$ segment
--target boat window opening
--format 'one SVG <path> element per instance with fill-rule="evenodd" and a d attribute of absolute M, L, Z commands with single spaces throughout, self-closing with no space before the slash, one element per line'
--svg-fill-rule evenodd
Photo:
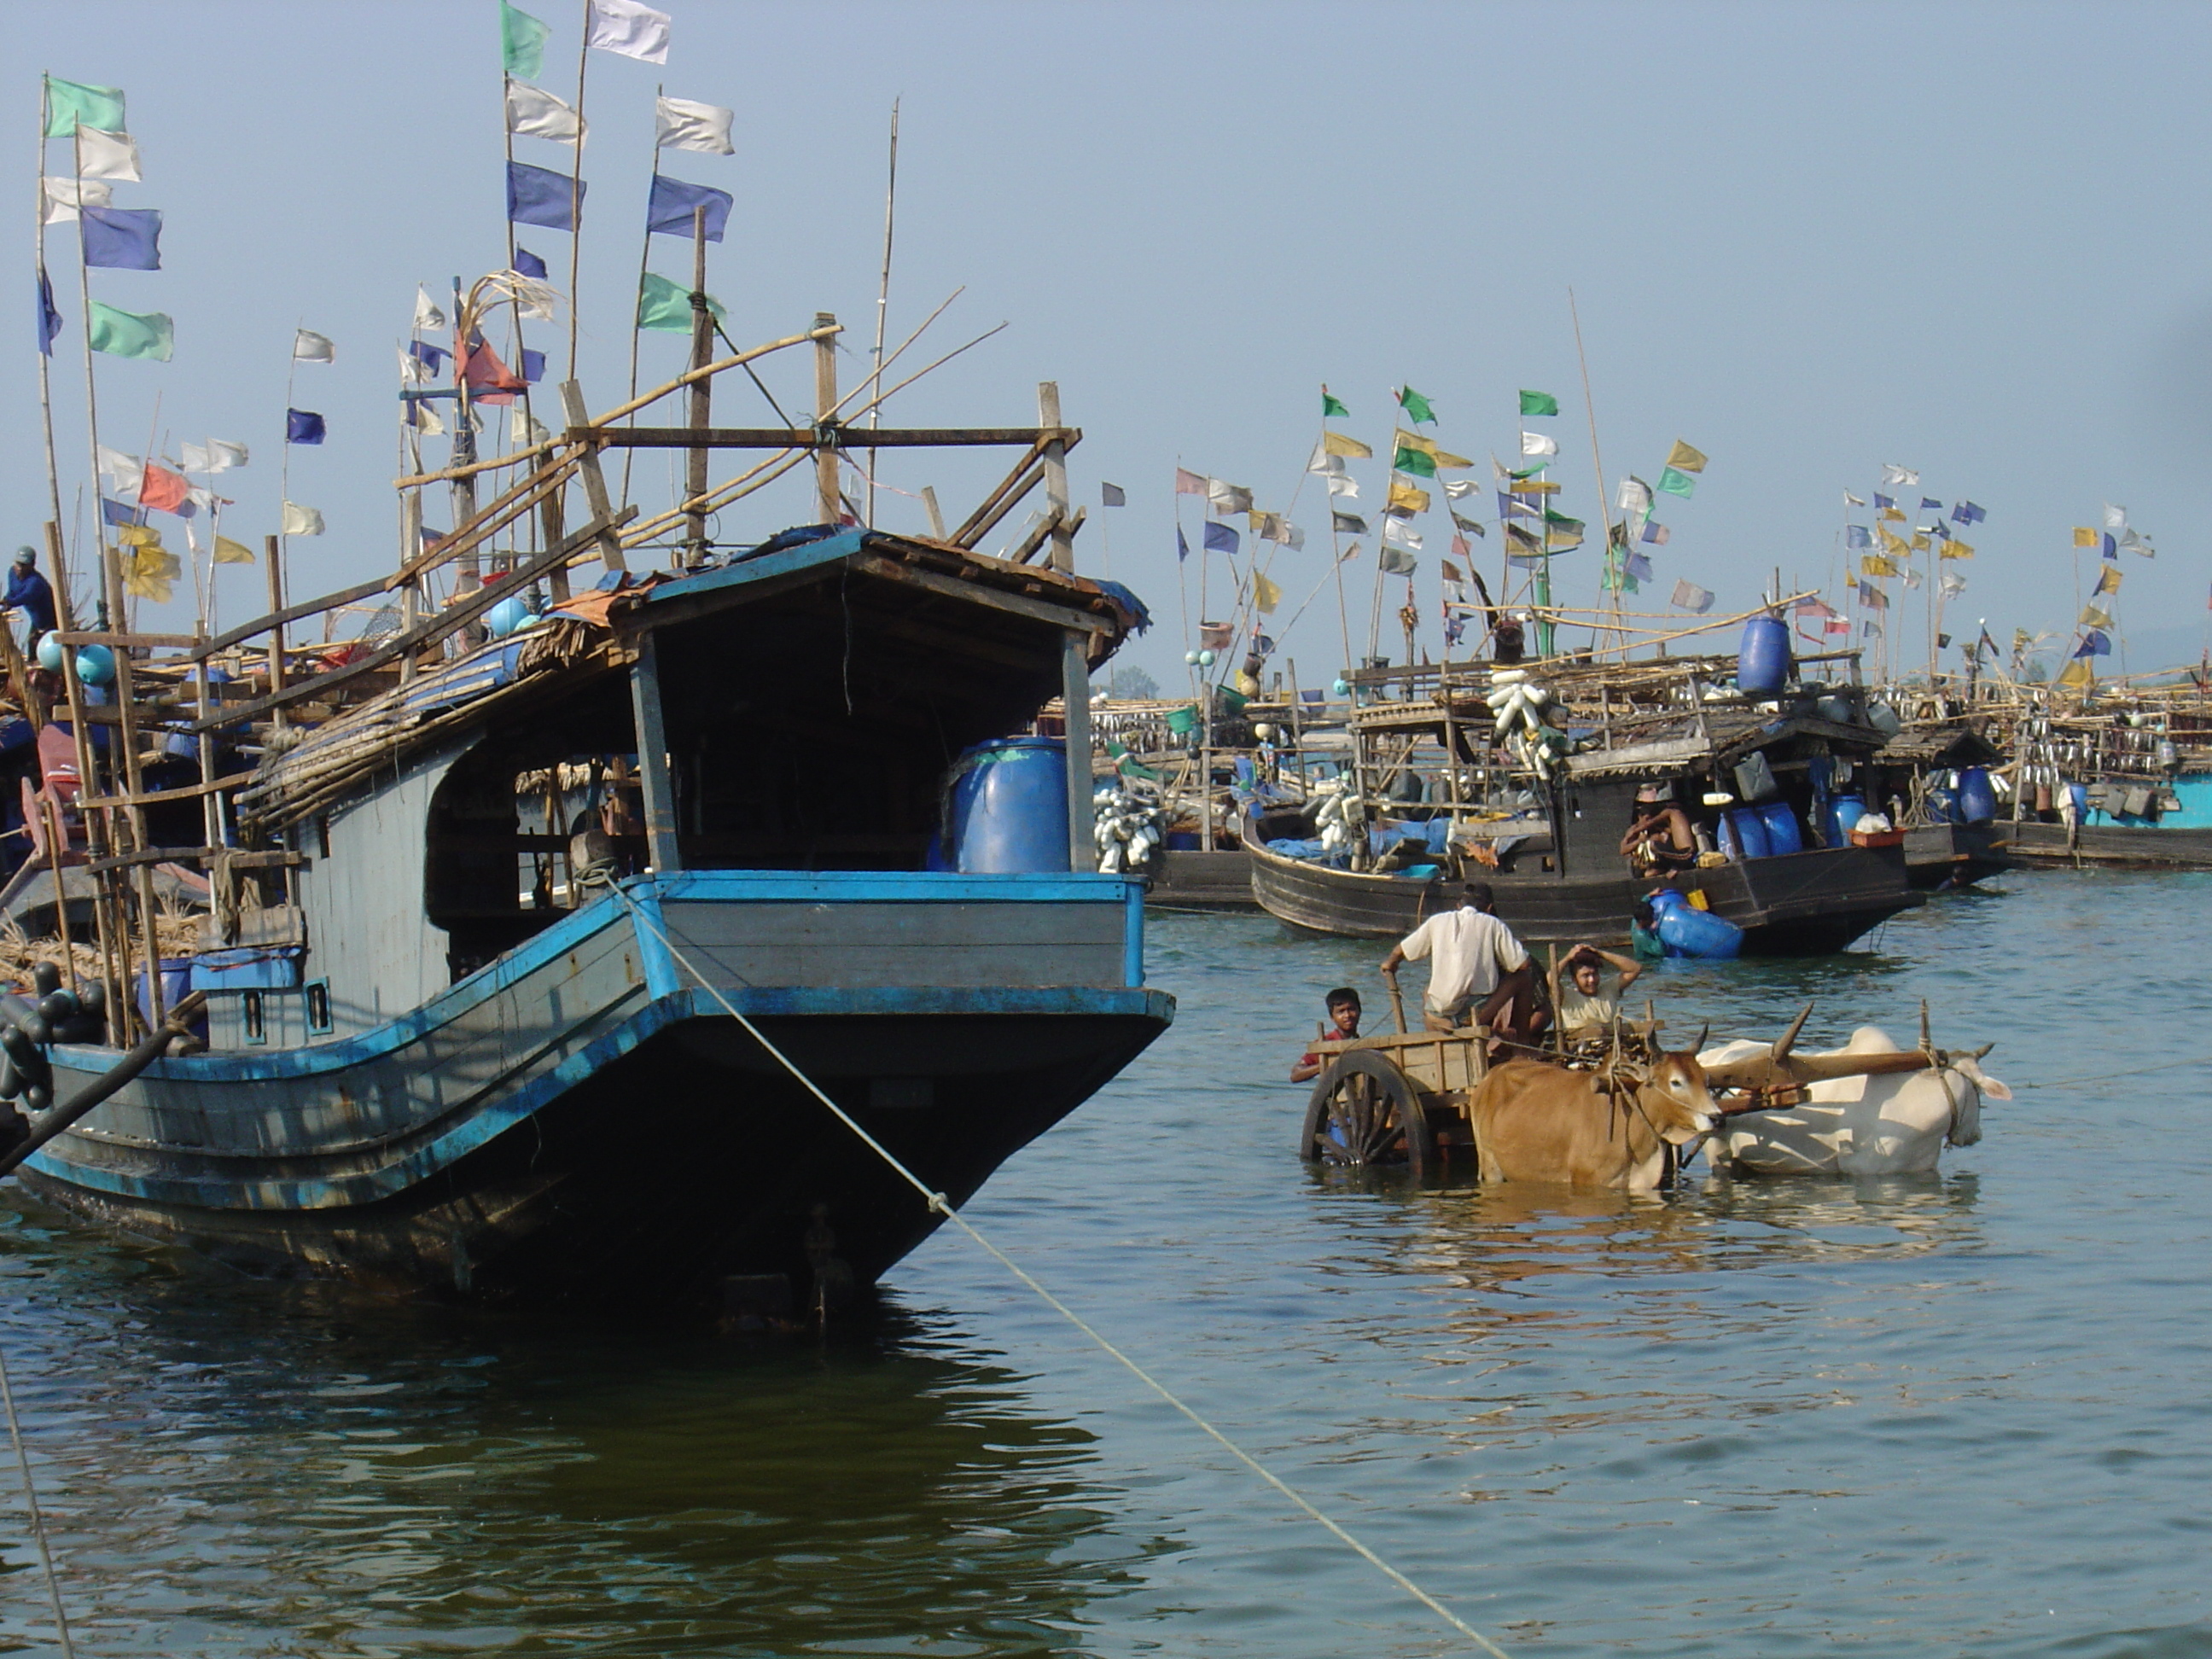
<path fill-rule="evenodd" d="M 249 1045 L 261 1045 L 266 1042 L 265 1010 L 263 992 L 251 990 L 241 993 L 241 1023 L 244 1042 Z"/>
<path fill-rule="evenodd" d="M 309 982 L 305 988 L 306 1014 L 307 1028 L 311 1034 L 329 1034 L 332 1029 L 329 986 L 326 979 Z"/>

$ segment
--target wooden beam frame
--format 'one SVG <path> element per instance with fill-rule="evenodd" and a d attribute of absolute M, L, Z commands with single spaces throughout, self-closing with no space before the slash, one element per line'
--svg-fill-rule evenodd
<path fill-rule="evenodd" d="M 563 441 L 617 448 L 752 449 L 981 447 L 1033 447 L 1054 441 L 1072 448 L 1083 435 L 1076 428 L 887 428 L 864 431 L 830 422 L 810 428 L 738 428 L 672 427 L 613 428 L 571 426 Z"/>

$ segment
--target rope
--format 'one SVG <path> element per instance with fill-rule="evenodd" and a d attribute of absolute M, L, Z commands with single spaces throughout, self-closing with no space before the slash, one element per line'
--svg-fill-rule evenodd
<path fill-rule="evenodd" d="M 2093 1075 L 2053 1079 L 2040 1079 L 2008 1085 L 2013 1090 L 2065 1087 L 2106 1081 L 2109 1079 L 2143 1075 L 2208 1063 L 2203 1056 L 2197 1056 L 2118 1071 L 2109 1071 Z"/>
<path fill-rule="evenodd" d="M 1508 1659 L 1504 1651 L 1249 1455 L 1060 1299 L 969 1223 L 940 1192 L 934 1191 L 833 1100 L 687 959 L 623 887 L 612 887 L 638 924 L 652 934 L 686 972 L 800 1085 L 925 1199 L 930 1210 L 943 1216 L 1048 1305 L 1188 1420 L 1297 1508 L 1398 1586 L 1495 1659 Z"/>
<path fill-rule="evenodd" d="M 33 1540 L 49 1595 L 64 1659 L 75 1659 L 70 1632 L 47 1540 L 3 1353 L 0 1352 L 0 1402 L 3 1402 L 8 1425 L 27 1504 Z"/>

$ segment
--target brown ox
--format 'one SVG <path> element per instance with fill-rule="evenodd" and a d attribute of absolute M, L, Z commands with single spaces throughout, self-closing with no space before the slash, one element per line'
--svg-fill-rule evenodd
<path fill-rule="evenodd" d="M 1528 1060 L 1512 1060 L 1488 1073 L 1473 1094 L 1471 1113 L 1482 1179 L 1648 1191 L 1656 1188 L 1665 1171 L 1665 1144 L 1682 1145 L 1717 1127 L 1721 1119 L 1695 1050 L 1658 1053 L 1649 1063 L 1607 1075 Z"/>

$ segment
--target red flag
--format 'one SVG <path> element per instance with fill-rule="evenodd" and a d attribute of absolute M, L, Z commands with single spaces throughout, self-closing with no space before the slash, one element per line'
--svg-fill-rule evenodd
<path fill-rule="evenodd" d="M 506 404 L 514 402 L 513 394 L 524 390 L 526 383 L 503 363 L 487 343 L 480 341 L 468 353 L 463 370 L 463 379 L 471 391 L 471 402 L 490 404 Z"/>
<path fill-rule="evenodd" d="M 144 467 L 139 497 L 141 506 L 174 514 L 187 502 L 189 490 L 188 482 L 185 477 L 149 462 Z"/>

